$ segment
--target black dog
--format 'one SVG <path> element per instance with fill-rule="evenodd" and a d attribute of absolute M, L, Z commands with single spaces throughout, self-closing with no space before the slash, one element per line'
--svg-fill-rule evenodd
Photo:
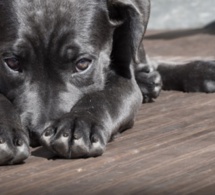
<path fill-rule="evenodd" d="M 33 0 L 0 0 L 0 140 L 0 164 L 11 164 L 20 163 L 30 155 L 29 146 L 37 146 L 41 144 L 61 157 L 68 158 L 88 157 L 101 155 L 104 151 L 107 143 L 116 134 L 132 126 L 135 115 L 143 101 L 149 101 L 158 96 L 161 88 L 161 78 L 158 72 L 148 64 L 142 44 L 143 37 L 149 17 L 150 0 Z M 192 79 L 188 78 L 191 87 L 183 88 L 183 82 L 176 83 L 179 76 L 188 69 L 183 67 L 173 86 L 168 86 L 169 80 L 174 79 L 172 75 L 177 75 L 170 67 L 165 65 L 157 67 L 163 76 L 164 84 L 170 89 L 179 86 L 181 90 L 207 91 L 207 86 L 213 91 L 212 82 L 200 89 L 196 88 L 195 80 L 192 84 Z M 170 68 L 171 75 L 166 74 Z M 199 74 L 199 66 L 195 66 Z"/>

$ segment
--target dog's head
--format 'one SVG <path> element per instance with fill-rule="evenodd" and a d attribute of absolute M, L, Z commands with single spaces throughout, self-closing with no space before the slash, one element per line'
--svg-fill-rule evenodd
<path fill-rule="evenodd" d="M 123 76 L 130 77 L 130 61 L 138 61 L 137 52 L 148 20 L 149 10 L 149 0 L 58 0 L 0 0 L 0 93 L 6 96 L 16 107 L 20 115 L 24 127 L 34 131 L 43 130 L 44 124 L 48 121 L 59 117 L 70 110 L 81 98 L 85 94 L 104 89 L 107 78 L 110 71 L 117 72 Z"/>

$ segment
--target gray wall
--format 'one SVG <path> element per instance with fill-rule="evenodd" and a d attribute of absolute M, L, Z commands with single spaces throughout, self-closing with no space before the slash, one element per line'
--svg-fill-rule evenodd
<path fill-rule="evenodd" d="M 213 21 L 215 21 L 215 0 L 151 0 L 152 2 L 152 9 L 151 16 L 148 28 L 151 29 L 180 29 L 195 28 L 202 27 L 207 24 Z"/>

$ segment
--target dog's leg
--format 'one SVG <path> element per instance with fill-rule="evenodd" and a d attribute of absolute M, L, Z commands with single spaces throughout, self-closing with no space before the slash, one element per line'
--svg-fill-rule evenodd
<path fill-rule="evenodd" d="M 143 97 L 143 101 L 144 103 L 148 102 L 152 102 L 151 101 L 159 96 L 162 86 L 162 82 L 161 77 L 153 63 L 146 57 L 144 49 L 142 44 L 139 50 L 140 62 L 141 63 L 136 64 L 135 67 L 135 76 L 138 84 L 142 93 Z"/>
<path fill-rule="evenodd" d="M 162 77 L 163 85 L 163 89 L 166 90 L 177 90 L 187 92 L 203 92 L 210 93 L 215 92 L 215 61 L 203 61 L 197 60 L 199 61 L 194 61 L 171 64 L 173 63 L 158 63 L 158 65 L 157 69 L 161 75 Z"/>
<path fill-rule="evenodd" d="M 27 133 L 23 130 L 22 129 L 20 119 L 18 114 L 11 103 L 4 96 L 0 94 L 0 165 L 10 164 L 14 164 L 23 162 L 30 154 L 29 145 L 29 139 Z"/>
<path fill-rule="evenodd" d="M 104 152 L 106 145 L 113 135 L 117 134 L 119 132 L 131 127 L 133 124 L 134 117 L 141 104 L 142 98 L 141 93 L 134 78 L 130 79 L 124 78 L 113 74 L 108 79 L 108 83 L 103 91 L 95 92 L 84 97 L 72 108 L 71 112 L 67 114 L 58 120 L 51 122 L 50 126 L 43 132 L 41 139 L 42 144 L 53 151 L 59 156 L 67 158 L 89 157 L 94 156 L 99 156 Z"/>
<path fill-rule="evenodd" d="M 142 42 L 147 25 L 149 17 L 150 9 L 150 0 L 112 0 L 112 6 L 109 6 L 110 10 L 110 18 L 114 24 L 115 21 L 121 21 L 122 23 L 115 31 L 114 33 L 112 57 L 112 62 L 120 62 L 131 61 L 131 57 L 134 65 L 135 77 L 143 96 L 143 102 L 150 102 L 159 95 L 161 88 L 161 78 L 158 72 L 154 68 L 148 61 L 146 57 Z M 119 68 L 120 71 L 126 68 Z"/>

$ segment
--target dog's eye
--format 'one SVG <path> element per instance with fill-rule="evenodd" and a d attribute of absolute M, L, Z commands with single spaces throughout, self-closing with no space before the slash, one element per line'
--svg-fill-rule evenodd
<path fill-rule="evenodd" d="M 20 63 L 19 62 L 17 58 L 16 57 L 12 57 L 10 58 L 5 58 L 4 60 L 6 64 L 11 70 L 16 71 L 21 71 Z"/>
<path fill-rule="evenodd" d="M 84 58 L 80 60 L 76 63 L 76 70 L 77 72 L 81 72 L 87 69 L 88 69 L 88 68 L 92 62 L 92 60 L 85 58 Z"/>

